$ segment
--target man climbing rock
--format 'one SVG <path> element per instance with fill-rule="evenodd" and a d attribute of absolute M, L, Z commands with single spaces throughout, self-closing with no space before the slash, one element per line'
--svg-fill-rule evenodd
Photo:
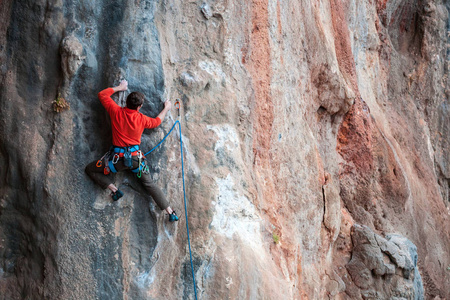
<path fill-rule="evenodd" d="M 91 179 L 104 189 L 109 188 L 112 193 L 111 195 L 114 201 L 118 200 L 125 194 L 113 184 L 110 172 L 114 173 L 126 170 L 130 170 L 137 175 L 147 192 L 154 200 L 160 209 L 166 211 L 169 215 L 169 222 L 178 221 L 178 217 L 169 204 L 160 188 L 152 182 L 148 169 L 145 158 L 139 148 L 141 140 L 141 136 L 145 128 L 154 128 L 160 125 L 164 119 L 167 112 L 171 109 L 171 104 L 169 100 L 164 103 L 164 108 L 156 118 L 151 118 L 139 112 L 144 103 L 145 98 L 143 94 L 139 92 L 133 92 L 128 95 L 126 102 L 126 107 L 121 107 L 114 102 L 111 97 L 114 93 L 127 90 L 128 84 L 126 80 L 122 80 L 118 86 L 101 91 L 98 95 L 99 99 L 109 114 L 111 119 L 113 145 L 108 153 L 98 161 L 94 161 L 88 165 L 85 170 Z"/>

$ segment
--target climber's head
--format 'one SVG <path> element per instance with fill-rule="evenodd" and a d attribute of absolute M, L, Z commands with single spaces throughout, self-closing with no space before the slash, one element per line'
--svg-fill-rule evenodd
<path fill-rule="evenodd" d="M 141 106 L 143 105 L 145 97 L 142 93 L 138 92 L 133 92 L 129 94 L 126 101 L 126 107 L 130 109 L 136 110 Z"/>

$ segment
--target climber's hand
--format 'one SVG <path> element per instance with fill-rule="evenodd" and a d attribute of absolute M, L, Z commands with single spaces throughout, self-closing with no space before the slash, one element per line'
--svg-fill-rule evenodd
<path fill-rule="evenodd" d="M 119 85 L 119 88 L 122 90 L 120 91 L 124 91 L 128 89 L 128 82 L 126 80 L 122 80 Z"/>
<path fill-rule="evenodd" d="M 171 100 L 166 100 L 164 103 L 164 108 L 166 111 L 170 110 L 172 105 L 170 101 Z"/>
<path fill-rule="evenodd" d="M 122 80 L 118 86 L 114 87 L 113 88 L 114 92 L 125 91 L 127 90 L 128 86 L 128 82 L 126 80 Z"/>
<path fill-rule="evenodd" d="M 170 100 L 168 100 L 164 102 L 164 108 L 161 112 L 157 117 L 162 121 L 163 121 L 168 110 L 170 110 L 171 106 L 171 104 Z"/>

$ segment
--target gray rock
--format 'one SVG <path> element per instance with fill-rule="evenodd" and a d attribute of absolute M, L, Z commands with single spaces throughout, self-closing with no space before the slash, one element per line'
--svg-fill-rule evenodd
<path fill-rule="evenodd" d="M 77 38 L 73 36 L 68 36 L 63 39 L 61 46 L 61 59 L 64 76 L 70 79 L 74 76 L 80 67 L 86 57 L 82 55 L 83 53 L 83 46 Z"/>
<path fill-rule="evenodd" d="M 407 239 L 399 235 L 393 234 L 388 235 L 384 238 L 376 234 L 368 227 L 355 224 L 352 230 L 352 239 L 354 247 L 351 260 L 347 265 L 347 269 L 353 281 L 361 290 L 361 294 L 364 299 L 390 299 L 399 295 L 407 299 L 423 299 L 424 295 L 423 285 L 417 265 L 417 250 L 414 244 Z M 385 276 L 393 276 L 393 278 Z"/>
<path fill-rule="evenodd" d="M 412 276 L 408 274 L 408 278 L 412 277 L 414 287 L 414 299 L 416 300 L 424 298 L 424 289 L 422 279 L 419 271 L 418 264 L 418 260 L 417 247 L 411 241 L 400 235 L 396 234 L 389 234 L 385 236 L 389 241 L 399 246 L 399 248 L 407 253 L 406 257 L 407 261 L 410 265 L 407 265 L 408 273 L 410 272 Z"/>

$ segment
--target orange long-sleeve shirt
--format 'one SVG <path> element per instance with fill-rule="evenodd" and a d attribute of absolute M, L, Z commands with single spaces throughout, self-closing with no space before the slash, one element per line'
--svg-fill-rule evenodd
<path fill-rule="evenodd" d="M 135 110 L 119 106 L 111 99 L 111 95 L 115 93 L 112 88 L 108 88 L 99 92 L 98 97 L 102 104 L 110 115 L 112 128 L 112 135 L 113 145 L 122 147 L 135 145 L 139 145 L 141 142 L 141 137 L 145 128 L 155 128 L 161 124 L 161 118 L 151 118 Z"/>

